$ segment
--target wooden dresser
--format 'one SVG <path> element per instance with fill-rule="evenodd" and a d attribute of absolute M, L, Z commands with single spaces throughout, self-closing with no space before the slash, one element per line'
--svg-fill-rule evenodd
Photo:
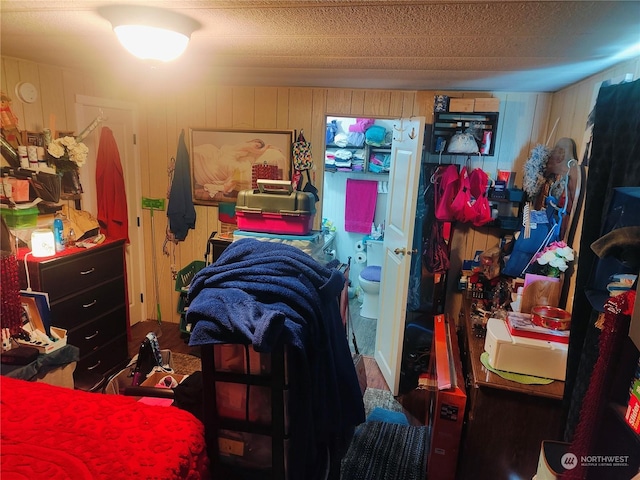
<path fill-rule="evenodd" d="M 480 357 L 484 350 L 484 339 L 476 336 L 469 319 L 469 301 L 463 301 L 460 339 L 462 361 L 464 366 L 467 386 L 467 412 L 459 458 L 458 479 L 497 480 L 531 479 L 536 473 L 542 440 L 562 440 L 563 423 L 562 406 L 564 382 L 555 381 L 548 385 L 526 385 L 507 380 L 487 370 L 482 364 Z"/>
<path fill-rule="evenodd" d="M 47 292 L 49 296 L 53 324 L 68 331 L 68 343 L 79 347 L 80 357 L 75 373 L 76 387 L 91 390 L 97 388 L 107 374 L 123 366 L 128 361 L 127 318 L 127 300 L 124 261 L 124 239 L 106 242 L 90 249 L 72 247 L 52 257 L 37 258 L 27 255 L 27 265 L 32 290 Z M 18 252 L 21 288 L 27 288 L 27 280 L 23 261 L 28 250 Z"/>

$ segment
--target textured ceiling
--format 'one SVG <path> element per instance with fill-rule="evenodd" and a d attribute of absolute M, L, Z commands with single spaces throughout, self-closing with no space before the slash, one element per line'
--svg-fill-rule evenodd
<path fill-rule="evenodd" d="M 0 0 L 2 55 L 77 69 L 116 72 L 123 81 L 137 81 L 150 75 L 177 80 L 183 85 L 205 80 L 237 85 L 317 86 L 407 89 L 443 89 L 509 91 L 554 91 L 626 59 L 622 52 L 640 41 L 640 1 L 483 1 L 400 1 L 380 0 L 358 1 L 311 0 L 289 1 L 261 0 L 187 0 L 131 2 L 175 10 L 201 23 L 184 56 L 172 64 L 153 69 L 128 55 L 117 42 L 109 22 L 98 14 L 98 7 L 124 2 L 81 0 Z"/>

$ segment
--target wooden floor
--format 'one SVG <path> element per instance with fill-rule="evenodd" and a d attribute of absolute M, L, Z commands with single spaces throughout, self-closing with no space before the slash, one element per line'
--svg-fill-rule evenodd
<path fill-rule="evenodd" d="M 194 354 L 198 354 L 199 349 L 196 347 L 189 347 L 182 335 L 179 328 L 179 324 L 175 323 L 164 322 L 160 325 L 154 321 L 141 321 L 131 327 L 131 339 L 129 342 L 129 356 L 131 357 L 137 354 L 141 343 L 149 332 L 155 332 L 158 337 L 158 341 L 161 349 L 167 349 L 177 353 Z M 385 390 L 389 390 L 375 361 L 372 356 L 364 355 L 365 364 L 367 375 L 367 387 Z"/>

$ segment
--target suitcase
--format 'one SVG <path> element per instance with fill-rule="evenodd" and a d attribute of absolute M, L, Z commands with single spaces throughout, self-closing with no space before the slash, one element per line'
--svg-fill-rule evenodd
<path fill-rule="evenodd" d="M 238 193 L 235 209 L 238 229 L 248 231 L 278 234 L 307 235 L 311 231 L 315 214 L 315 198 L 312 193 L 306 192 L 294 191 L 290 181 L 258 179 L 258 190 L 243 190 Z"/>

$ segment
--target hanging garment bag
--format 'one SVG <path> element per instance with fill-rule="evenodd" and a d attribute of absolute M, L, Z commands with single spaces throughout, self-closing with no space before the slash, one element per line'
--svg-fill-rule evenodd
<path fill-rule="evenodd" d="M 252 189 L 258 189 L 257 181 L 258 179 L 275 180 L 282 180 L 279 177 L 278 165 L 270 165 L 266 164 L 256 164 L 252 165 Z"/>
<path fill-rule="evenodd" d="M 438 220 L 445 221 L 453 221 L 455 218 L 451 209 L 451 205 L 459 189 L 459 175 L 456 165 L 452 164 L 445 167 L 440 167 L 434 177 L 435 187 L 434 197 L 435 205 L 435 215 Z"/>
<path fill-rule="evenodd" d="M 313 167 L 313 163 L 311 151 L 311 143 L 306 141 L 305 139 L 303 130 L 301 130 L 296 142 L 293 145 L 293 166 L 296 171 L 302 171 L 311 169 Z"/>
<path fill-rule="evenodd" d="M 488 175 L 481 168 L 476 168 L 471 173 L 469 177 L 470 189 L 471 195 L 475 200 L 473 207 L 475 214 L 473 221 L 473 226 L 481 226 L 491 221 L 492 220 L 490 207 L 487 196 L 487 190 L 489 179 Z"/>
<path fill-rule="evenodd" d="M 475 219 L 476 213 L 474 209 L 473 202 L 471 195 L 469 177 L 468 171 L 466 166 L 463 166 L 459 175 L 459 187 L 455 197 L 451 205 L 451 211 L 454 217 L 454 219 L 464 223 L 471 223 Z"/>

